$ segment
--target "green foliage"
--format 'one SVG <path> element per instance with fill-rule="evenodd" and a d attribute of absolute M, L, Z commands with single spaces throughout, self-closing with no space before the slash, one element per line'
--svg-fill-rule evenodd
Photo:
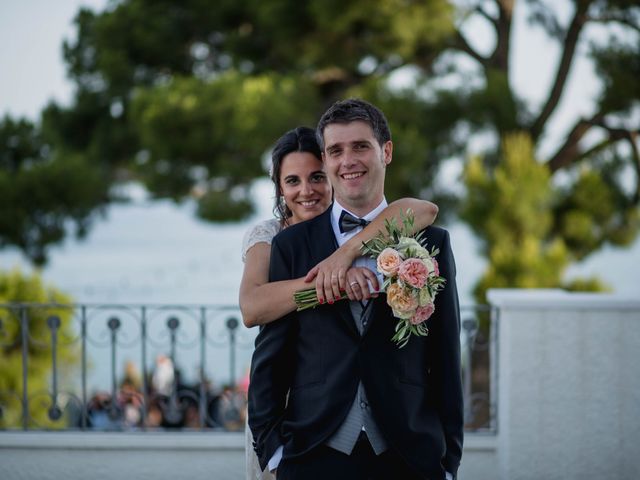
<path fill-rule="evenodd" d="M 18 427 L 22 425 L 23 366 L 22 353 L 24 333 L 20 311 L 16 307 L 18 303 L 26 302 L 30 303 L 59 304 L 59 307 L 28 307 L 26 311 L 28 344 L 27 353 L 27 374 L 30 424 L 45 428 L 61 428 L 65 426 L 63 420 L 53 421 L 48 418 L 48 410 L 51 406 L 50 395 L 50 384 L 52 376 L 52 331 L 46 321 L 52 316 L 58 316 L 61 322 L 57 334 L 58 339 L 57 350 L 58 381 L 61 385 L 66 378 L 72 376 L 79 357 L 78 344 L 72 340 L 78 336 L 72 325 L 72 310 L 62 306 L 71 302 L 71 298 L 54 288 L 45 286 L 38 274 L 26 275 L 17 270 L 7 272 L 0 271 L 0 305 L 15 305 L 0 307 L 0 402 L 3 406 L 3 414 L 0 418 L 0 428 Z"/>
<path fill-rule="evenodd" d="M 581 260 L 608 243 L 620 246 L 628 245 L 635 240 L 640 224 L 640 210 L 635 206 L 632 197 L 624 188 L 625 176 L 630 175 L 624 160 L 614 155 L 599 155 L 595 162 L 578 166 L 572 172 L 575 179 L 557 190 L 557 202 L 554 208 L 554 228 L 564 240 L 574 259 Z"/>
<path fill-rule="evenodd" d="M 634 45 L 625 44 L 615 40 L 605 46 L 593 45 L 591 55 L 595 62 L 598 75 L 602 80 L 605 86 L 599 100 L 601 109 L 606 112 L 612 112 L 631 113 L 633 107 L 638 107 L 640 103 L 640 57 L 639 53 L 640 45 L 640 38 L 638 38 Z"/>
<path fill-rule="evenodd" d="M 553 228 L 553 207 L 557 196 L 550 181 L 550 172 L 546 166 L 536 161 L 530 137 L 523 132 L 507 135 L 504 139 L 501 160 L 495 168 L 488 166 L 478 157 L 472 158 L 465 169 L 464 180 L 469 192 L 463 206 L 462 215 L 482 241 L 483 254 L 489 259 L 490 264 L 475 288 L 474 293 L 479 302 L 484 302 L 487 288 L 557 288 L 563 286 L 563 274 L 574 253 L 568 246 L 565 238 L 578 238 L 559 234 Z M 602 287 L 595 281 L 588 282 L 574 281 L 570 286 L 575 289 L 582 287 L 593 289 Z"/>
<path fill-rule="evenodd" d="M 242 218 L 247 217 L 253 212 L 253 203 L 247 197 L 247 193 L 245 190 L 241 195 L 231 196 L 225 191 L 215 191 L 209 190 L 203 196 L 198 199 L 198 205 L 197 214 L 199 218 L 210 221 L 227 222 L 230 218 Z"/>
<path fill-rule="evenodd" d="M 0 177 L 0 247 L 11 245 L 17 246 L 36 266 L 46 263 L 48 247 L 60 242 L 73 224 L 78 238 L 86 234 L 95 215 L 96 208 L 105 203 L 107 199 L 106 185 L 102 173 L 79 155 L 51 155 L 49 146 L 43 143 L 35 128 L 24 120 L 15 121 L 7 117 L 0 124 L 0 139 L 2 146 Z"/>
<path fill-rule="evenodd" d="M 508 134 L 503 142 L 502 155 L 497 166 L 489 165 L 478 157 L 472 158 L 465 168 L 464 181 L 469 193 L 463 204 L 462 215 L 482 241 L 483 254 L 491 261 L 489 267 L 475 288 L 476 299 L 484 301 L 487 288 L 531 288 L 535 287 L 564 288 L 569 290 L 602 291 L 609 288 L 597 278 L 575 279 L 565 283 L 563 279 L 566 268 L 570 263 L 579 260 L 600 247 L 607 241 L 622 245 L 633 240 L 640 226 L 637 209 L 625 208 L 624 203 L 629 201 L 615 180 L 618 176 L 615 162 L 608 161 L 608 174 L 603 177 L 586 165 L 581 166 L 573 182 L 568 180 L 560 187 L 551 182 L 549 168 L 535 159 L 530 139 L 526 133 Z"/>
<path fill-rule="evenodd" d="M 137 91 L 132 106 L 132 119 L 139 132 L 142 146 L 150 155 L 140 170 L 143 174 L 150 171 L 157 175 L 165 163 L 167 169 L 201 167 L 206 169 L 205 179 L 222 177 L 234 182 L 246 182 L 264 173 L 260 159 L 266 148 L 286 130 L 292 128 L 299 122 L 313 123 L 313 116 L 303 114 L 305 107 L 317 105 L 313 98 L 314 91 L 307 82 L 277 75 L 249 76 L 233 72 L 228 72 L 210 81 L 204 81 L 193 78 L 176 78 L 166 85 Z M 175 192 L 179 197 L 186 192 Z M 173 192 L 157 192 L 165 195 Z M 190 182 L 200 179 L 193 177 Z"/>
<path fill-rule="evenodd" d="M 603 283 L 600 279 L 594 277 L 590 278 L 581 278 L 572 280 L 568 282 L 564 285 L 564 288 L 570 291 L 592 292 L 596 292 L 611 291 L 611 288 L 607 285 Z"/>
<path fill-rule="evenodd" d="M 390 246 L 399 244 L 403 238 L 412 238 L 416 242 L 407 242 L 409 246 L 405 257 L 411 257 L 415 256 L 415 252 L 410 248 L 413 246 L 418 246 L 422 239 L 424 231 L 421 231 L 414 235 L 415 229 L 415 218 L 412 210 L 409 209 L 405 212 L 400 212 L 401 225 L 398 225 L 397 218 L 385 219 L 385 232 L 380 232 L 373 238 L 363 243 L 361 250 L 363 255 L 376 259 L 384 249 Z"/>
<path fill-rule="evenodd" d="M 592 251 L 599 247 L 605 237 L 605 232 L 609 223 L 615 221 L 616 214 L 613 193 L 601 177 L 595 172 L 589 169 L 584 169 L 570 191 L 566 195 L 558 216 L 558 224 L 561 235 L 565 238 L 567 245 L 578 258 L 582 258 Z"/>
<path fill-rule="evenodd" d="M 154 195 L 178 200 L 190 194 L 198 194 L 200 204 L 198 213 L 203 218 L 215 221 L 236 220 L 250 214 L 254 206 L 245 199 L 240 201 L 230 196 L 231 191 L 246 190 L 253 179 L 265 174 L 261 160 L 266 148 L 285 131 L 301 123 L 313 126 L 314 118 L 306 112 L 317 109 L 318 102 L 313 87 L 307 79 L 287 77 L 275 74 L 250 76 L 230 71 L 208 81 L 178 76 L 166 85 L 138 90 L 132 103 L 132 122 L 139 132 L 141 145 L 145 150 L 145 157 L 136 166 L 139 176 Z"/>
<path fill-rule="evenodd" d="M 18 172 L 24 167 L 41 161 L 42 157 L 42 150 L 44 146 L 39 133 L 30 122 L 24 119 L 14 120 L 6 115 L 0 124 L 0 166 L 0 170 L 10 173 Z"/>
<path fill-rule="evenodd" d="M 488 68 L 486 74 L 486 84 L 484 88 L 476 90 L 471 96 L 468 105 L 473 115 L 476 116 L 480 124 L 488 127 L 500 134 L 520 128 L 518 120 L 518 106 L 509 85 L 509 81 L 508 72 L 493 68 Z"/>

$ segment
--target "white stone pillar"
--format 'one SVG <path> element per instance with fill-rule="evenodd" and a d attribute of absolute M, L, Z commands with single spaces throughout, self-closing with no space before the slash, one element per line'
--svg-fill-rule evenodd
<path fill-rule="evenodd" d="M 640 298 L 624 298 L 610 294 L 570 293 L 558 290 L 489 290 L 488 299 L 495 311 L 498 329 L 498 430 L 497 453 L 501 480 L 640 479 Z"/>

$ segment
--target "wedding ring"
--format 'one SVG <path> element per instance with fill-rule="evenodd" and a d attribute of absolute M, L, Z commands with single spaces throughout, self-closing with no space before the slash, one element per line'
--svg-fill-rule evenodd
<path fill-rule="evenodd" d="M 354 285 L 358 285 L 358 282 L 351 282 L 349 285 L 353 287 Z"/>

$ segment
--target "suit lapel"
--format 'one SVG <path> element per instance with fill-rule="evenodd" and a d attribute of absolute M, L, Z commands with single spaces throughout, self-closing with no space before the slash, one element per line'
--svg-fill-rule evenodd
<path fill-rule="evenodd" d="M 308 237 L 309 251 L 313 253 L 310 263 L 310 268 L 314 266 L 335 252 L 337 248 L 337 243 L 333 231 L 331 223 L 331 207 L 313 221 L 309 223 Z"/>
<path fill-rule="evenodd" d="M 326 211 L 309 224 L 310 227 L 308 231 L 309 236 L 307 240 L 309 244 L 309 251 L 312 252 L 312 260 L 310 263 L 310 268 L 314 266 L 335 252 L 338 247 L 331 223 L 331 206 Z M 354 335 L 359 336 L 349 304 L 349 300 L 345 300 L 334 303 L 330 308 L 336 311 Z"/>

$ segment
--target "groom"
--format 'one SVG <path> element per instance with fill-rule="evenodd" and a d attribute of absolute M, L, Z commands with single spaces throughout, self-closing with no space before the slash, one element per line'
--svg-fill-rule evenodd
<path fill-rule="evenodd" d="M 463 413 L 460 367 L 459 314 L 454 262 L 447 230 L 429 226 L 425 232 L 427 247 L 437 247 L 440 274 L 446 278 L 446 286 L 435 298 L 435 313 L 427 321 L 428 337 L 413 337 L 402 350 L 391 340 L 396 322 L 383 294 L 368 303 L 341 301 L 301 312 L 294 312 L 264 327 L 257 338 L 253 357 L 249 393 L 249 421 L 261 467 L 276 470 L 278 479 L 331 480 L 386 479 L 442 479 L 455 477 L 462 453 Z M 391 134 L 385 117 L 378 108 L 358 98 L 335 103 L 320 119 L 317 129 L 326 171 L 334 188 L 335 200 L 331 208 L 316 218 L 288 227 L 273 239 L 270 267 L 270 282 L 302 277 L 359 230 L 348 230 L 340 223 L 345 211 L 354 216 L 370 221 L 387 205 L 384 195 L 385 172 L 392 159 Z M 375 270 L 375 260 L 360 258 L 355 262 Z"/>

